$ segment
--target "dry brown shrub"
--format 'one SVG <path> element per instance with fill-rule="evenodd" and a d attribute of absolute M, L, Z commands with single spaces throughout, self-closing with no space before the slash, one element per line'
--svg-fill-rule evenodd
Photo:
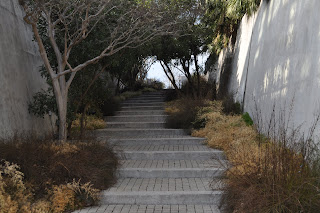
<path fill-rule="evenodd" d="M 35 201 L 32 205 L 31 210 L 32 213 L 47 213 L 51 212 L 52 207 L 51 206 L 51 202 L 46 200 L 37 200 L 39 201 Z"/>
<path fill-rule="evenodd" d="M 52 208 L 54 211 L 54 212 L 58 213 L 62 212 L 66 210 L 74 209 L 75 197 L 75 192 L 66 185 L 61 185 L 59 186 L 54 186 L 52 192 L 51 203 L 52 201 Z"/>
<path fill-rule="evenodd" d="M 195 120 L 197 116 L 198 111 L 202 108 L 208 106 L 210 102 L 204 99 L 194 99 L 189 97 L 185 97 L 174 101 L 168 102 L 165 110 L 168 115 L 166 122 L 166 126 L 169 128 L 184 129 L 190 129 L 192 128 L 192 124 Z"/>
<path fill-rule="evenodd" d="M 111 148 L 107 144 L 94 142 L 79 142 L 59 143 L 28 138 L 23 140 L 16 139 L 13 141 L 0 143 L 0 159 L 5 159 L 20 166 L 21 170 L 16 169 L 14 173 L 9 173 L 12 166 L 8 166 L 3 170 L 1 174 L 6 174 L 0 178 L 0 206 L 9 210 L 7 212 L 47 212 L 51 205 L 56 206 L 52 209 L 60 209 L 65 208 L 69 209 L 92 205 L 96 203 L 98 190 L 106 189 L 114 184 L 116 180 L 116 171 L 118 164 L 117 157 Z M 14 178 L 8 179 L 12 176 Z"/>
<path fill-rule="evenodd" d="M 91 115 L 87 115 L 89 116 L 85 116 L 84 125 L 84 129 L 87 130 L 91 130 L 102 129 L 106 127 L 106 123 L 103 119 L 96 117 L 98 116 Z M 80 126 L 81 114 L 78 114 L 77 117 L 77 119 L 72 122 L 72 131 L 75 132 L 79 132 L 80 130 Z"/>
<path fill-rule="evenodd" d="M 30 202 L 29 202 L 31 195 L 30 191 L 27 190 L 25 185 L 23 181 L 23 174 L 18 170 L 20 169 L 18 165 L 14 164 L 4 161 L 0 166 L 0 212 L 16 213 L 17 212 L 30 212 Z"/>

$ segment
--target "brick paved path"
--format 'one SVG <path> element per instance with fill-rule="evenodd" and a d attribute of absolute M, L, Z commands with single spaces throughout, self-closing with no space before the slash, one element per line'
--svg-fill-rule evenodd
<path fill-rule="evenodd" d="M 164 98 L 164 91 L 141 95 L 123 103 L 122 110 L 115 116 L 107 118 L 107 129 L 97 131 L 98 136 L 103 140 L 105 139 L 114 145 L 120 156 L 122 165 L 119 171 L 119 180 L 115 186 L 101 193 L 101 206 L 86 209 L 76 212 L 117 213 L 219 213 L 218 205 L 221 198 L 221 184 L 219 180 L 224 170 L 221 165 L 223 161 L 223 155 L 221 151 L 210 149 L 202 144 L 204 139 L 188 136 L 183 130 L 165 129 Z"/>

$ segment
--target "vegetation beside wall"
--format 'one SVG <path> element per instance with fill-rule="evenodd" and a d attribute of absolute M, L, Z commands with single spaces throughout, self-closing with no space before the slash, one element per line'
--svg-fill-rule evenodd
<path fill-rule="evenodd" d="M 225 189 L 226 193 L 224 201 L 227 207 L 229 212 L 317 212 L 320 208 L 320 196 L 319 192 L 320 184 L 320 168 L 319 153 L 314 145 L 311 135 L 304 139 L 299 137 L 299 129 L 291 130 L 285 127 L 287 121 L 280 121 L 278 130 L 273 129 L 268 136 L 262 134 L 257 131 L 258 127 L 252 125 L 252 120 L 248 114 L 240 115 L 227 115 L 222 112 L 223 108 L 221 102 L 212 102 L 210 107 L 198 119 L 206 120 L 206 124 L 204 128 L 193 132 L 193 136 L 204 137 L 208 139 L 208 145 L 213 148 L 222 149 L 226 154 L 232 166 L 227 170 L 226 184 Z M 310 129 L 311 133 L 315 129 Z"/>
<path fill-rule="evenodd" d="M 298 212 L 317 212 L 320 208 L 320 158 L 319 151 L 313 137 L 313 133 L 319 121 L 320 116 L 315 117 L 314 125 L 310 128 L 308 136 L 301 137 L 302 135 L 299 128 L 293 129 L 289 128 L 289 121 L 283 120 L 285 116 L 280 116 L 276 119 L 274 114 L 270 116 L 269 126 L 264 129 L 270 130 L 263 134 L 257 130 L 263 129 L 254 123 L 248 113 L 241 114 L 240 107 L 227 98 L 223 101 L 195 100 L 184 98 L 167 103 L 166 111 L 169 115 L 167 123 L 170 127 L 179 128 L 191 128 L 193 136 L 207 138 L 208 146 L 224 151 L 230 164 L 227 170 L 225 182 L 227 183 L 223 189 L 226 193 L 223 200 L 228 212 Z M 261 120 L 262 115 L 258 116 L 255 120 Z M 267 122 L 258 122 L 259 125 Z"/>

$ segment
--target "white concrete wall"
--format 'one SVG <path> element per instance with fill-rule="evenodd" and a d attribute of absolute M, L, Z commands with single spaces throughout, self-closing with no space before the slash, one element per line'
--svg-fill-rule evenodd
<path fill-rule="evenodd" d="M 41 59 L 38 52 L 37 46 L 33 41 L 33 35 L 30 27 L 23 20 L 23 13 L 17 0 L 0 0 L 0 138 L 6 138 L 10 137 L 15 133 L 35 133 L 41 135 L 48 134 L 52 128 L 49 119 L 39 119 L 29 114 L 28 109 L 28 102 L 32 101 L 32 96 L 42 88 L 46 87 L 45 81 L 41 77 L 38 71 L 41 64 Z"/>
<path fill-rule="evenodd" d="M 316 113 L 320 112 L 320 12 L 320 0 L 309 0 L 305 1 L 297 0 L 270 0 L 270 3 L 263 2 L 257 14 L 251 18 L 244 17 L 238 32 L 237 41 L 234 51 L 234 57 L 232 67 L 232 76 L 230 80 L 229 91 L 236 92 L 236 100 L 242 103 L 245 87 L 246 86 L 244 105 L 244 110 L 249 112 L 252 115 L 256 114 L 255 105 L 259 108 L 264 119 L 267 120 L 273 109 L 273 105 L 276 104 L 276 115 L 281 109 L 285 109 L 288 118 L 289 110 L 291 102 L 293 107 L 291 122 L 292 125 L 297 126 L 304 123 L 305 133 L 313 121 Z M 252 42 L 250 47 L 251 34 L 252 36 Z"/>

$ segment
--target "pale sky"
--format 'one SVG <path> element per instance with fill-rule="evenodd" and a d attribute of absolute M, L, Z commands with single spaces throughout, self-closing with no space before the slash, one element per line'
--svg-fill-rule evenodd
<path fill-rule="evenodd" d="M 170 86 L 170 82 L 164 72 L 163 69 L 158 61 L 157 60 L 151 67 L 147 75 L 147 78 L 152 79 L 154 79 L 162 82 L 165 84 L 166 88 Z M 199 64 L 201 66 L 204 68 L 205 64 L 206 61 L 209 56 L 209 54 L 207 53 L 201 54 L 203 55 L 198 56 Z M 184 77 L 182 73 L 176 69 L 175 68 L 174 72 L 176 75 L 177 82 L 179 79 L 183 80 Z M 192 68 L 193 71 L 195 69 L 194 64 L 191 68 Z M 179 82 L 176 83 L 179 84 Z M 182 77 L 179 77 L 180 76 Z"/>

